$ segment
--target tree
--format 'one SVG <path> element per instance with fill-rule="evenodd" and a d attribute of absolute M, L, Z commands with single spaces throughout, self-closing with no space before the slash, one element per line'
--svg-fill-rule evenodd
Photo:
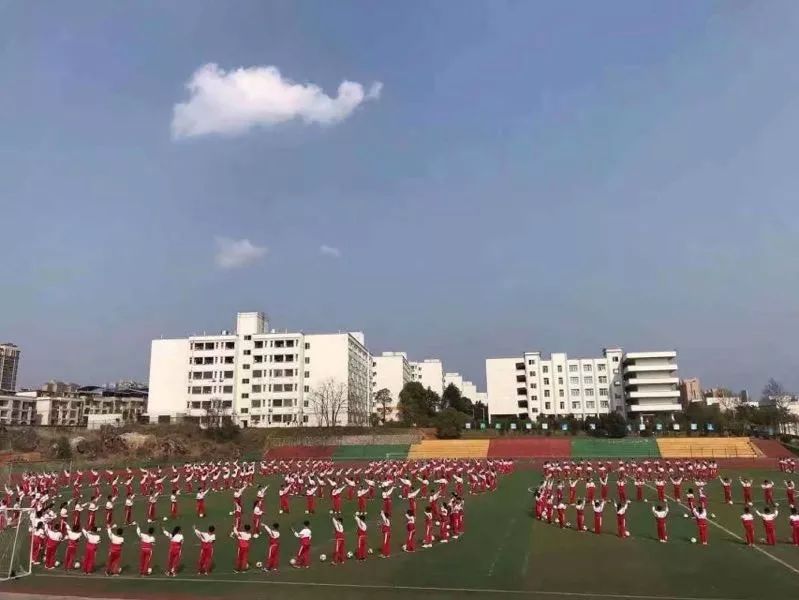
<path fill-rule="evenodd" d="M 429 426 L 432 418 L 435 413 L 435 408 L 440 404 L 440 396 L 428 388 L 424 388 L 420 382 L 407 382 L 399 395 L 398 409 L 400 421 L 405 425 L 423 427 Z"/>
<path fill-rule="evenodd" d="M 325 380 L 310 393 L 310 407 L 318 425 L 324 427 L 336 427 L 339 423 L 339 418 L 343 410 L 346 410 L 348 403 L 347 386 L 334 378 L 330 378 Z"/>
<path fill-rule="evenodd" d="M 488 410 L 486 405 L 481 401 L 476 401 L 473 406 L 473 410 L 474 418 L 479 421 L 486 421 L 488 417 Z"/>
<path fill-rule="evenodd" d="M 200 418 L 201 426 L 205 428 L 221 428 L 225 422 L 232 420 L 232 409 L 224 407 L 223 401 L 215 397 L 204 403 L 205 414 Z"/>
<path fill-rule="evenodd" d="M 471 400 L 463 396 L 462 395 L 460 389 L 452 383 L 450 383 L 443 392 L 441 399 L 442 409 L 451 408 L 460 412 L 471 415 L 472 413 L 472 405 Z"/>
<path fill-rule="evenodd" d="M 781 384 L 774 379 L 770 377 L 761 394 L 761 404 L 766 405 L 774 404 L 775 405 L 786 396 L 785 390 Z"/>
<path fill-rule="evenodd" d="M 625 437 L 628 433 L 626 420 L 622 414 L 615 411 L 605 415 L 600 416 L 602 428 L 609 437 L 618 438 Z"/>
<path fill-rule="evenodd" d="M 455 439 L 461 437 L 461 433 L 468 418 L 465 414 L 453 408 L 448 407 L 436 414 L 432 422 L 436 428 L 437 437 L 441 439 Z"/>
<path fill-rule="evenodd" d="M 394 409 L 390 406 L 393 402 L 390 392 L 387 388 L 382 388 L 375 394 L 374 401 L 379 419 L 381 424 L 385 424 L 389 416 Z"/>

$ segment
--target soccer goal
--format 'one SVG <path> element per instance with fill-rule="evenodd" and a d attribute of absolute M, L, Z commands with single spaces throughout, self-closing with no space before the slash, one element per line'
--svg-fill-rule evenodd
<path fill-rule="evenodd" d="M 407 452 L 389 452 L 385 454 L 385 459 L 390 461 L 393 460 L 405 460 L 407 457 Z"/>
<path fill-rule="evenodd" d="M 4 521 L 6 526 L 0 531 L 0 582 L 23 577 L 31 574 L 32 559 L 30 552 L 29 533 L 30 519 L 32 508 L 21 509 L 7 508 Z"/>

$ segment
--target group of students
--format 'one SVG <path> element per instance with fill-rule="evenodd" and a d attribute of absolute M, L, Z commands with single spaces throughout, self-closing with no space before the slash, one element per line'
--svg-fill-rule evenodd
<path fill-rule="evenodd" d="M 51 570 L 61 565 L 56 558 L 60 546 L 64 543 L 63 568 L 78 569 L 87 574 L 94 572 L 99 547 L 104 537 L 109 541 L 105 569 L 106 575 L 119 575 L 126 530 L 116 525 L 115 510 L 119 494 L 125 494 L 123 524 L 135 528 L 139 546 L 138 573 L 150 575 L 157 538 L 162 534 L 168 541 L 165 573 L 170 576 L 178 574 L 185 538 L 180 525 L 156 533 L 158 499 L 169 492 L 171 520 L 179 518 L 178 498 L 182 494 L 194 494 L 197 518 L 206 517 L 205 497 L 210 492 L 232 494 L 230 537 L 236 542 L 234 572 L 249 569 L 250 547 L 263 531 L 268 540 L 264 561 L 256 564 L 271 572 L 280 564 L 280 525 L 265 523 L 267 485 L 256 485 L 255 476 L 277 476 L 282 480 L 278 494 L 279 514 L 291 513 L 291 498 L 304 497 L 306 514 L 315 513 L 318 499 L 329 498 L 333 533 L 331 564 L 340 565 L 346 556 L 366 560 L 368 524 L 366 514 L 369 501 L 378 497 L 382 502 L 377 522 L 381 534 L 380 557 L 391 556 L 391 519 L 394 493 L 409 504 L 404 514 L 406 531 L 401 550 L 409 552 L 460 537 L 464 532 L 464 495 L 494 491 L 500 474 L 511 472 L 513 461 L 487 460 L 376 461 L 361 468 L 336 468 L 330 461 L 296 461 L 228 462 L 187 464 L 181 467 L 126 469 L 122 472 L 100 471 L 49 473 L 25 473 L 0 501 L 0 528 L 15 524 L 22 509 L 30 507 L 31 561 Z M 212 570 L 216 530 L 213 525 L 201 529 L 192 527 L 200 546 L 196 572 L 205 576 Z M 312 535 L 308 520 L 297 530 L 291 529 L 299 544 L 291 565 L 300 568 L 309 567 Z M 342 501 L 346 499 L 358 504 L 354 517 L 356 540 L 354 552 L 346 552 Z M 147 526 L 142 527 L 131 517 L 136 499 L 135 482 L 146 503 Z M 416 526 L 418 500 L 425 499 L 423 535 L 417 539 Z M 256 488 L 251 513 L 245 519 L 243 496 L 250 488 Z M 71 487 L 72 497 L 55 509 L 54 500 Z M 101 486 L 111 488 L 104 503 L 100 501 Z M 103 525 L 98 524 L 97 511 L 104 509 Z M 80 542 L 85 541 L 81 560 L 78 554 Z M 81 501 L 86 490 L 89 501 Z"/>
<path fill-rule="evenodd" d="M 566 518 L 570 506 L 575 510 L 576 529 L 581 532 L 588 531 L 585 520 L 586 506 L 593 512 L 593 533 L 602 534 L 604 508 L 610 504 L 615 513 L 617 536 L 623 538 L 631 536 L 627 526 L 627 511 L 631 503 L 627 495 L 627 484 L 632 482 L 635 487 L 636 502 L 649 502 L 644 493 L 644 486 L 654 488 L 658 502 L 651 507 L 658 539 L 662 543 L 668 542 L 667 520 L 670 510 L 666 492 L 667 482 L 671 484 L 672 500 L 684 508 L 683 517 L 694 517 L 698 534 L 692 541 L 707 545 L 709 541 L 708 523 L 714 515 L 709 514 L 706 488 L 709 478 L 718 478 L 723 488 L 724 503 L 733 504 L 732 479 L 718 475 L 716 463 L 704 461 L 619 461 L 615 466 L 607 461 L 600 461 L 596 467 L 589 461 L 548 462 L 544 464 L 544 478 L 534 491 L 534 513 L 536 518 L 566 529 L 572 525 Z M 763 510 L 753 509 L 752 481 L 742 477 L 738 480 L 742 491 L 743 511 L 741 515 L 745 544 L 755 545 L 755 515 L 762 520 L 765 537 L 762 541 L 768 545 L 777 544 L 776 521 L 780 513 L 774 494 L 774 482 L 767 479 L 760 484 L 763 496 Z M 796 487 L 791 479 L 783 483 L 789 509 L 788 522 L 791 532 L 791 543 L 799 547 L 799 515 L 796 504 Z M 609 476 L 615 474 L 616 499 L 609 501 Z M 581 482 L 584 487 L 584 495 L 577 498 L 577 487 Z M 694 482 L 683 494 L 683 482 Z M 598 496 L 593 474 L 597 475 L 599 485 Z"/>

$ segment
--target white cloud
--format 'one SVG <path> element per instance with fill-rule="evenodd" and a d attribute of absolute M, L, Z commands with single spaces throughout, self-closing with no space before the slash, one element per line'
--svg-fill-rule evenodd
<path fill-rule="evenodd" d="M 383 84 L 375 81 L 366 91 L 361 83 L 344 80 L 339 84 L 337 97 L 328 96 L 318 85 L 310 83 L 300 84 L 283 77 L 276 66 L 260 66 L 236 69 L 228 72 L 209 62 L 196 70 L 186 85 L 190 96 L 188 100 L 174 105 L 171 127 L 173 139 L 178 139 L 211 134 L 241 134 L 256 126 L 266 127 L 296 119 L 322 125 L 333 125 L 349 117 L 358 106 L 366 101 L 379 99 Z"/>
<path fill-rule="evenodd" d="M 341 252 L 338 248 L 330 246 L 325 245 L 321 245 L 319 250 L 322 255 L 329 256 L 335 258 L 341 258 Z"/>
<path fill-rule="evenodd" d="M 265 247 L 260 247 L 253 244 L 247 239 L 236 240 L 223 237 L 216 237 L 217 252 L 215 256 L 215 262 L 218 267 L 224 269 L 231 269 L 243 267 L 258 260 L 266 255 L 269 250 Z"/>

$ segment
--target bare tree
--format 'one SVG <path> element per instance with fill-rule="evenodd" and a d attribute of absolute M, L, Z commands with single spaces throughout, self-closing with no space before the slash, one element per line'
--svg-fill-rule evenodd
<path fill-rule="evenodd" d="M 310 406 L 313 413 L 316 417 L 318 425 L 325 427 L 332 427 L 338 425 L 339 418 L 341 411 L 346 409 L 348 403 L 347 386 L 334 378 L 329 378 L 323 382 L 310 393 Z"/>
<path fill-rule="evenodd" d="M 392 406 L 393 400 L 391 396 L 390 390 L 386 388 L 382 388 L 375 394 L 374 399 L 376 410 L 382 424 L 385 424 L 393 411 L 394 410 Z"/>
<path fill-rule="evenodd" d="M 211 398 L 205 406 L 205 415 L 201 419 L 201 426 L 208 428 L 216 428 L 221 427 L 226 418 L 230 418 L 230 410 L 224 408 L 222 400 L 218 398 Z"/>

